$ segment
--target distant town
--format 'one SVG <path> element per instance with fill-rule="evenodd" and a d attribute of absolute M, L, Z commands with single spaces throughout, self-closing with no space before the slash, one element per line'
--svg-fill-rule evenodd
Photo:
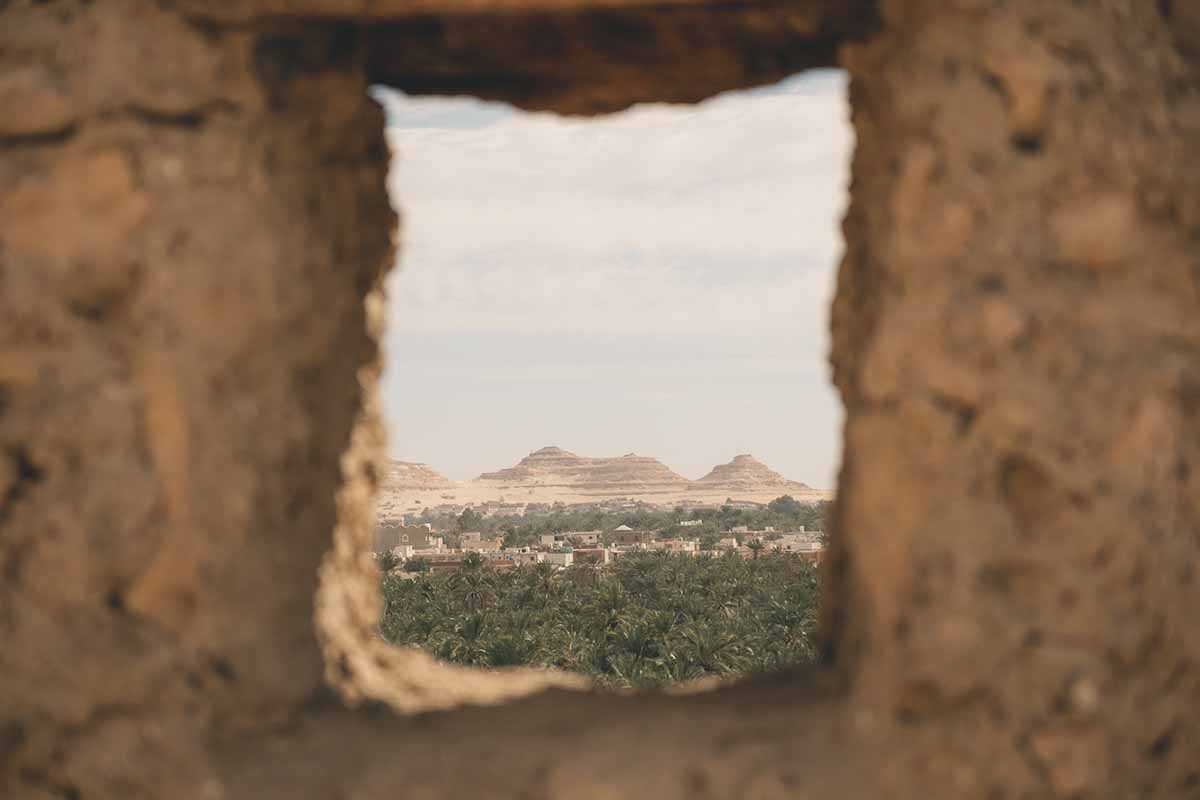
<path fill-rule="evenodd" d="M 500 571 L 527 564 L 546 564 L 561 570 L 574 565 L 604 566 L 631 553 L 658 552 L 691 556 L 734 554 L 749 560 L 766 553 L 790 553 L 814 563 L 819 562 L 825 549 L 824 501 L 804 503 L 784 494 L 769 503 L 730 500 L 720 505 L 682 503 L 669 510 L 630 499 L 615 499 L 569 506 L 491 502 L 476 508 L 447 504 L 396 519 L 380 519 L 375 532 L 374 552 L 386 568 L 411 574 L 459 570 L 469 554 L 475 554 Z"/>
<path fill-rule="evenodd" d="M 517 666 L 561 669 L 583 674 L 600 686 L 649 688 L 708 678 L 768 672 L 813 662 L 820 595 L 819 565 L 826 548 L 826 501 L 804 502 L 783 494 L 764 504 L 733 500 L 713 506 L 663 508 L 652 503 L 616 498 L 590 504 L 511 509 L 502 507 L 430 509 L 377 525 L 375 545 L 384 608 L 378 631 L 386 641 L 421 648 L 448 662 L 490 669 Z"/>
<path fill-rule="evenodd" d="M 374 544 L 384 608 L 378 631 L 387 642 L 418 647 L 450 663 L 488 668 L 530 666 L 579 672 L 599 685 L 651 688 L 715 676 L 732 677 L 813 662 L 820 595 L 819 565 L 827 547 L 826 518 L 830 494 L 783 477 L 747 453 L 738 455 L 696 481 L 684 478 L 654 458 L 633 454 L 601 458 L 581 456 L 551 445 L 532 452 L 514 465 L 467 481 L 450 481 L 425 464 L 393 461 L 382 474 Z"/>

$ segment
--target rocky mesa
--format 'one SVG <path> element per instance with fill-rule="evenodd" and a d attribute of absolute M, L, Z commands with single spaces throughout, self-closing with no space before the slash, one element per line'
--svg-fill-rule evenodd
<path fill-rule="evenodd" d="M 781 493 L 794 492 L 811 492 L 815 490 L 803 483 L 787 479 L 767 466 L 750 454 L 740 454 L 728 463 L 716 466 L 707 475 L 692 483 L 696 489 L 718 489 L 732 491 L 748 490 L 757 492 L 766 489 L 778 489 Z"/>
<path fill-rule="evenodd" d="M 380 483 L 382 488 L 389 491 L 406 490 L 435 490 L 453 488 L 455 483 L 424 463 L 390 460 L 385 467 Z"/>
<path fill-rule="evenodd" d="M 523 458 L 513 467 L 480 475 L 478 481 L 516 488 L 531 487 L 559 487 L 576 489 L 588 493 L 610 494 L 615 491 L 651 492 L 661 490 L 676 490 L 687 486 L 689 481 L 656 459 L 631 453 L 615 458 L 599 458 L 581 457 L 557 447 L 550 446 L 540 449 Z"/>
<path fill-rule="evenodd" d="M 655 458 L 634 454 L 602 458 L 581 456 L 551 445 L 530 453 L 514 465 L 464 481 L 451 481 L 424 463 L 390 461 L 381 480 L 380 512 L 386 516 L 444 504 L 458 505 L 550 503 L 580 503 L 624 499 L 667 505 L 682 503 L 717 504 L 729 499 L 764 503 L 786 493 L 807 501 L 829 498 L 830 494 L 786 478 L 748 454 L 737 455 L 730 462 L 716 466 L 699 480 L 689 480 Z"/>

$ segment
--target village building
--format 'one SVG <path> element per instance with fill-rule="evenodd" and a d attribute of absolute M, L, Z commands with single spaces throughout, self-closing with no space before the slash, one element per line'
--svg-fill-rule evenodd
<path fill-rule="evenodd" d="M 610 552 L 607 548 L 599 547 L 593 548 L 578 548 L 573 551 L 574 561 L 575 564 L 590 564 L 598 566 L 602 566 L 610 563 L 612 559 Z"/>
<path fill-rule="evenodd" d="M 545 559 L 546 553 L 528 548 L 522 548 L 518 550 L 505 550 L 501 553 L 518 565 L 542 563 Z"/>
<path fill-rule="evenodd" d="M 436 558 L 427 562 L 430 573 L 456 572 L 463 569 L 465 561 L 460 557 L 455 556 L 451 558 Z M 490 561 L 490 567 L 499 572 L 510 570 L 515 567 L 515 561 L 505 558 L 498 558 Z"/>
<path fill-rule="evenodd" d="M 553 551 L 542 554 L 544 556 L 543 561 L 552 565 L 563 568 L 570 566 L 574 563 L 574 555 L 573 551 L 567 550 L 561 551 Z"/>
<path fill-rule="evenodd" d="M 601 544 L 602 532 L 598 530 L 591 531 L 572 531 L 539 535 L 539 543 L 545 547 L 554 547 L 595 546 Z"/>
<path fill-rule="evenodd" d="M 824 544 L 819 537 L 810 534 L 804 535 L 786 536 L 772 543 L 772 546 L 777 546 L 784 552 L 797 554 L 809 561 L 819 562 L 824 552 Z"/>
<path fill-rule="evenodd" d="M 801 533 L 788 533 L 780 536 L 773 542 L 782 546 L 787 545 L 821 544 L 823 540 L 823 534 L 820 532 L 805 532 Z"/>
<path fill-rule="evenodd" d="M 413 526 L 405 526 L 392 523 L 381 523 L 376 528 L 374 539 L 374 552 L 379 553 L 393 552 L 399 549 L 411 548 L 413 550 L 441 550 L 445 547 L 443 537 L 434 534 L 430 527 L 425 525 Z"/>
<path fill-rule="evenodd" d="M 678 539 L 676 540 L 665 540 L 661 543 L 666 551 L 673 554 L 682 554 L 696 556 L 699 552 L 699 540 L 688 540 Z"/>
<path fill-rule="evenodd" d="M 698 540 L 667 539 L 651 542 L 643 546 L 647 549 L 675 554 L 697 555 L 700 549 Z"/>
<path fill-rule="evenodd" d="M 626 525 L 621 525 L 612 531 L 610 538 L 612 543 L 616 545 L 626 546 L 639 545 L 653 541 L 655 537 L 654 533 L 650 531 L 641 531 L 635 530 Z"/>
<path fill-rule="evenodd" d="M 590 531 L 571 531 L 560 534 L 565 543 L 572 544 L 577 541 L 581 546 L 594 546 L 600 544 L 602 537 L 602 532 L 598 530 Z"/>
<path fill-rule="evenodd" d="M 481 538 L 477 533 L 473 538 L 469 539 L 464 538 L 460 540 L 460 549 L 467 552 L 493 553 L 502 550 L 502 538 L 498 537 Z"/>

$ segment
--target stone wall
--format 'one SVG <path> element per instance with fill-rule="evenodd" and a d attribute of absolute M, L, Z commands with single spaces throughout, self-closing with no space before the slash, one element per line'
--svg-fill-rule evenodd
<path fill-rule="evenodd" d="M 949 4 L 931 1 L 885 3 L 884 33 L 845 52 L 858 145 L 853 168 L 853 205 L 844 225 L 848 247 L 834 309 L 834 367 L 848 413 L 836 525 L 842 545 L 833 611 L 839 665 L 854 674 L 855 704 L 891 721 L 899 736 L 896 797 L 913 795 L 926 785 L 954 788 L 947 796 L 1182 797 L 1200 794 L 1200 620 L 1200 487 L 1192 473 L 1200 462 L 1200 80 L 1196 51 L 1178 45 L 1197 12 L 1140 2 Z"/>
<path fill-rule="evenodd" d="M 522 0 L 387 2 L 300 0 L 235 3 L 64 0 L 0 5 L 0 797 L 28 798 L 502 797 L 1195 797 L 1200 795 L 1200 585 L 1200 496 L 1192 478 L 1200 447 L 1200 12 L 1188 2 L 987 0 L 709 4 Z M 367 549 L 381 432 L 375 408 L 380 287 L 392 250 L 381 114 L 365 93 L 372 79 L 419 91 L 463 91 L 561 112 L 604 112 L 649 99 L 686 101 L 835 62 L 849 69 L 857 147 L 834 323 L 834 376 L 847 406 L 846 443 L 826 604 L 827 664 L 694 695 L 600 696 L 559 674 L 458 671 L 380 644 L 371 631 L 378 600 Z M 476 706 L 406 717 L 395 711 Z"/>
<path fill-rule="evenodd" d="M 365 98 L 355 36 L 300 24 L 265 32 L 208 27 L 152 2 L 9 4 L 0 14 L 0 461 L 0 769 L 13 797 L 83 796 L 188 796 L 212 777 L 206 742 L 213 730 L 275 723 L 322 689 L 322 664 L 311 621 L 317 563 L 329 546 L 342 456 L 361 403 L 358 376 L 376 358 L 362 302 L 386 269 L 394 220 L 383 187 L 388 155 L 381 138 L 382 114 Z"/>

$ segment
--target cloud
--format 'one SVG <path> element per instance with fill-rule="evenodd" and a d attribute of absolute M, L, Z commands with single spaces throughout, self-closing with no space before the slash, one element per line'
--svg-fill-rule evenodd
<path fill-rule="evenodd" d="M 396 121 L 388 136 L 397 155 L 388 186 L 403 215 L 401 277 L 393 282 L 396 323 L 404 328 L 479 326 L 593 329 L 625 322 L 645 333 L 645 314 L 666 304 L 674 308 L 672 324 L 779 324 L 778 314 L 795 313 L 795 303 L 779 303 L 780 293 L 803 297 L 813 290 L 811 274 L 825 275 L 840 253 L 838 219 L 845 201 L 844 175 L 850 141 L 840 85 L 822 93 L 800 96 L 795 91 L 753 96 L 725 95 L 697 107 L 645 106 L 601 120 L 562 119 L 548 115 L 496 114 L 485 124 L 456 127 L 455 112 L 479 119 L 479 101 L 388 99 L 391 118 Z M 413 108 L 419 127 L 405 127 L 406 112 Z M 764 303 L 777 313 L 759 316 Z M 429 118 L 440 119 L 444 127 L 429 126 Z"/>

